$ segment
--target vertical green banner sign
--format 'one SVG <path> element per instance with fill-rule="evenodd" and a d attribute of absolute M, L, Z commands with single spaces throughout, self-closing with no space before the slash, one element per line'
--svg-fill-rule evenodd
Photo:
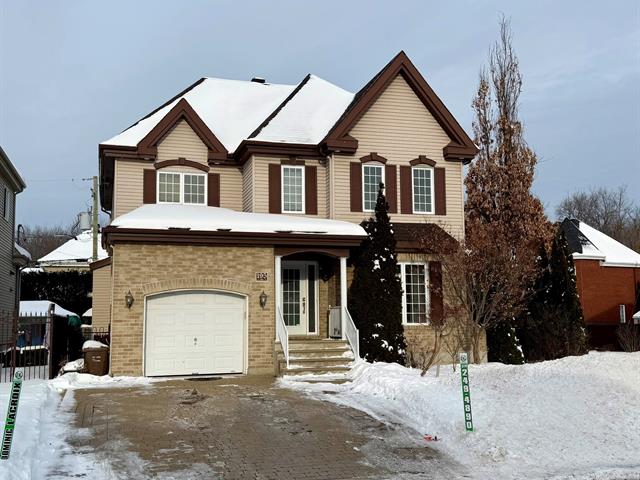
<path fill-rule="evenodd" d="M 464 410 L 465 427 L 467 431 L 473 431 L 473 425 L 470 395 L 470 389 L 468 373 L 468 353 L 461 353 L 459 357 L 460 359 L 460 367 L 462 386 L 462 394 Z"/>
<path fill-rule="evenodd" d="M 0 452 L 0 459 L 5 460 L 9 459 L 10 450 L 14 433 L 19 399 L 21 391 L 23 378 L 23 370 L 17 370 L 15 371 L 9 398 L 9 403 Z"/>

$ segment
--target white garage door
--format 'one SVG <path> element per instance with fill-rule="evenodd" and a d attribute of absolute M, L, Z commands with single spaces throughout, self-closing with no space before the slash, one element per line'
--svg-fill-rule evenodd
<path fill-rule="evenodd" d="M 242 373 L 244 361 L 244 337 L 245 299 L 240 296 L 221 292 L 193 291 L 167 293 L 147 298 L 145 345 L 145 375 L 152 376 L 227 373 Z"/>

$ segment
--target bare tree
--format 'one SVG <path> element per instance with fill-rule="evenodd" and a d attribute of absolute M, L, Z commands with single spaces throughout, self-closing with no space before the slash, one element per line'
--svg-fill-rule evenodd
<path fill-rule="evenodd" d="M 635 352 L 640 351 L 640 325 L 636 324 L 632 321 L 621 325 L 617 328 L 616 333 L 617 338 L 622 349 L 626 352 Z"/>
<path fill-rule="evenodd" d="M 556 215 L 560 221 L 566 217 L 580 220 L 599 230 L 631 248 L 637 251 L 640 250 L 640 207 L 629 197 L 627 186 L 621 186 L 616 189 L 594 188 L 588 191 L 577 191 L 566 197 L 556 208 Z"/>
<path fill-rule="evenodd" d="M 36 261 L 57 248 L 79 233 L 76 222 L 66 227 L 60 225 L 56 226 L 23 226 L 23 231 L 19 234 L 17 239 L 20 245 L 29 251 L 33 260 Z"/>

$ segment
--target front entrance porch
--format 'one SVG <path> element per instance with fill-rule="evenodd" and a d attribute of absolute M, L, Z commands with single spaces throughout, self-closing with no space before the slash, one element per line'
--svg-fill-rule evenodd
<path fill-rule="evenodd" d="M 359 335 L 347 308 L 347 260 L 350 252 L 346 249 L 298 250 L 275 248 L 275 266 L 274 264 L 276 305 L 275 312 L 276 336 L 276 371 L 289 373 L 341 371 L 348 370 L 347 364 L 358 357 L 359 345 Z"/>

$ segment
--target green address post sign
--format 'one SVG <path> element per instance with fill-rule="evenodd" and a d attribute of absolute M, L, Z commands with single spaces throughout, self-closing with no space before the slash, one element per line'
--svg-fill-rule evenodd
<path fill-rule="evenodd" d="M 0 453 L 0 459 L 8 461 L 15 427 L 18 405 L 23 379 L 23 370 L 17 370 L 15 371 L 9 398 L 9 403 Z"/>
<path fill-rule="evenodd" d="M 459 357 L 460 359 L 460 367 L 462 386 L 462 394 L 464 410 L 465 427 L 467 431 L 473 431 L 473 425 L 470 395 L 470 389 L 468 373 L 468 353 L 461 353 Z"/>

